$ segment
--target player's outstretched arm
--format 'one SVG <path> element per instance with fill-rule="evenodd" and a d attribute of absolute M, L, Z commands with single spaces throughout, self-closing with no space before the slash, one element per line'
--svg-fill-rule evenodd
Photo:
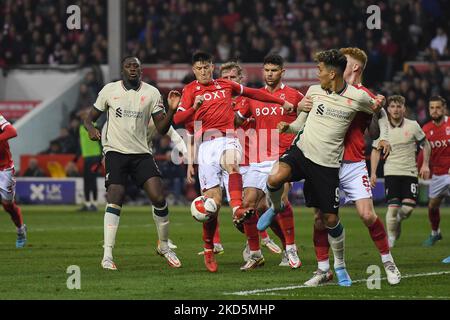
<path fill-rule="evenodd" d="M 428 140 L 426 139 L 425 138 L 422 144 L 423 146 L 423 163 L 420 169 L 420 173 L 419 174 L 422 179 L 429 179 L 430 175 L 429 160 L 430 160 L 431 152 L 431 146 Z"/>
<path fill-rule="evenodd" d="M 296 134 L 300 131 L 303 130 L 305 124 L 309 113 L 303 112 L 302 111 L 292 123 L 290 123 L 280 122 L 277 126 L 278 129 L 280 133 L 291 133 Z"/>
<path fill-rule="evenodd" d="M 259 89 L 255 89 L 243 86 L 242 85 L 232 81 L 231 80 L 233 93 L 247 97 L 256 100 L 269 103 L 275 103 L 281 105 L 284 109 L 291 111 L 295 108 L 291 103 L 282 99 L 276 97 L 266 92 Z"/>
<path fill-rule="evenodd" d="M 0 141 L 6 141 L 17 136 L 17 131 L 11 124 L 7 124 L 0 133 Z"/>
<path fill-rule="evenodd" d="M 101 139 L 101 135 L 98 129 L 96 128 L 95 128 L 94 124 L 100 116 L 102 112 L 94 107 L 92 107 L 87 116 L 84 118 L 83 123 L 89 135 L 89 138 L 94 141 L 97 141 Z"/>

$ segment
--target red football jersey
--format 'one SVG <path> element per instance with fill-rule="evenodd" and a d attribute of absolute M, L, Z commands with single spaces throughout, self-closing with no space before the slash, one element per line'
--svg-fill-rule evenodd
<path fill-rule="evenodd" d="M 3 141 L 0 141 L 0 170 L 3 170 L 8 169 L 14 167 L 14 165 L 12 157 L 10 150 L 9 144 L 7 140 Z M 4 129 L 4 128 L 10 125 L 11 125 L 1 114 L 0 116 L 0 131 L 1 133 Z"/>
<path fill-rule="evenodd" d="M 369 126 L 373 116 L 363 112 L 358 112 L 352 122 L 346 134 L 344 142 L 344 149 L 343 162 L 359 162 L 365 160 L 365 142 L 364 135 L 365 131 Z M 366 91 L 373 99 L 376 96 L 369 90 L 365 87 L 360 84 L 354 86 L 357 88 Z"/>
<path fill-rule="evenodd" d="M 427 140 L 430 142 L 432 150 L 430 160 L 430 168 L 433 174 L 439 175 L 448 174 L 450 166 L 450 118 L 445 115 L 444 122 L 438 126 L 432 121 L 425 124 L 422 129 L 426 135 Z"/>
<path fill-rule="evenodd" d="M 204 85 L 196 81 L 194 81 L 184 87 L 179 107 L 180 110 L 187 110 L 192 108 L 196 96 L 203 95 L 205 100 L 195 113 L 194 116 L 194 121 L 201 121 L 202 123 L 201 133 L 202 133 L 209 129 L 216 129 L 225 134 L 227 130 L 234 130 L 234 114 L 232 106 L 232 97 L 241 94 L 241 86 L 234 82 L 223 79 L 213 79 L 208 85 Z"/>
<path fill-rule="evenodd" d="M 288 101 L 294 105 L 295 110 L 289 113 L 279 105 L 261 102 L 254 100 L 249 100 L 249 104 L 242 107 L 239 111 L 239 116 L 245 119 L 254 117 L 256 124 L 256 130 L 258 149 L 258 155 L 250 154 L 250 162 L 260 162 L 270 160 L 277 160 L 290 146 L 296 135 L 288 133 L 278 133 L 277 124 L 282 121 L 289 123 L 293 122 L 297 117 L 296 108 L 299 102 L 302 100 L 303 96 L 300 92 L 288 86 L 282 84 L 279 89 L 271 94 L 281 99 Z M 265 88 L 260 88 L 261 91 L 270 92 Z M 272 136 L 278 140 L 278 143 L 272 139 Z"/>

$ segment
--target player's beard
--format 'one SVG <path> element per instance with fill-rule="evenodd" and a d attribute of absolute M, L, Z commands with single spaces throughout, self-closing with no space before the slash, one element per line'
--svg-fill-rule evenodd
<path fill-rule="evenodd" d="M 434 118 L 436 117 L 431 117 L 434 122 L 439 123 L 443 120 L 444 116 L 445 115 L 441 115 L 441 116 Z"/>

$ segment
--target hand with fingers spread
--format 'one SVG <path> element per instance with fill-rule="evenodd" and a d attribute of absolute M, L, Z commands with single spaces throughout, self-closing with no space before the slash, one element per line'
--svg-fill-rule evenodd
<path fill-rule="evenodd" d="M 178 106 L 179 103 L 181 99 L 181 95 L 178 91 L 174 90 L 171 90 L 168 95 L 168 99 L 167 97 L 169 109 L 173 110 L 177 110 Z"/>
<path fill-rule="evenodd" d="M 386 159 L 390 153 L 391 151 L 391 146 L 389 142 L 385 140 L 380 140 L 377 147 L 377 150 L 382 150 L 383 154 L 384 154 L 383 159 Z"/>
<path fill-rule="evenodd" d="M 371 109 L 375 112 L 379 112 L 383 107 L 386 101 L 386 98 L 382 95 L 378 94 L 375 98 L 374 104 L 371 107 Z"/>

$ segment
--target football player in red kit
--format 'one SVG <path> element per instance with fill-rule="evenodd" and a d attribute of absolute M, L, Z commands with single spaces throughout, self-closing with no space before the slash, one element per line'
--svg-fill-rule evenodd
<path fill-rule="evenodd" d="M 9 146 L 8 140 L 17 136 L 17 130 L 0 114 L 0 197 L 4 210 L 10 214 L 12 220 L 17 228 L 17 234 L 16 247 L 21 248 L 25 246 L 26 242 L 26 226 L 23 222 L 23 218 L 21 213 L 21 209 L 16 205 L 14 198 L 15 193 L 14 162 L 13 162 Z"/>
<path fill-rule="evenodd" d="M 248 104 L 241 104 L 238 114 L 241 123 L 251 118 L 255 118 L 256 128 L 256 139 L 255 139 L 257 154 L 250 159 L 250 165 L 244 183 L 245 192 L 244 199 L 244 206 L 257 207 L 260 201 L 266 206 L 266 183 L 273 165 L 276 161 L 290 146 L 296 134 L 278 132 L 277 124 L 282 121 L 289 123 L 295 120 L 297 116 L 296 112 L 288 112 L 278 105 L 266 103 L 250 99 Z M 284 59 L 276 54 L 271 54 L 264 58 L 263 67 L 263 74 L 266 85 L 260 90 L 290 102 L 296 107 L 303 97 L 301 93 L 283 83 L 281 78 L 284 74 Z M 281 225 L 283 246 L 283 257 L 291 268 L 298 268 L 301 264 L 297 251 L 295 239 L 293 211 L 288 199 L 288 193 L 290 189 L 290 183 L 285 183 L 283 196 L 284 210 L 276 216 L 276 221 Z M 246 264 L 248 268 L 253 268 L 259 260 L 257 248 L 249 241 L 250 253 Z M 256 230 L 257 217 L 254 222 Z"/>
<path fill-rule="evenodd" d="M 443 239 L 439 228 L 440 220 L 440 205 L 444 197 L 449 194 L 450 188 L 450 119 L 446 114 L 446 100 L 439 96 L 433 96 L 429 102 L 429 109 L 431 120 L 422 127 L 427 139 L 430 143 L 430 149 L 426 144 L 424 147 L 424 158 L 430 159 L 430 163 L 432 176 L 429 191 L 429 196 L 428 213 L 431 226 L 431 233 L 428 239 L 422 244 L 425 246 L 433 246 L 437 241 Z M 429 179 L 430 170 L 420 170 L 420 176 L 425 179 Z"/>
<path fill-rule="evenodd" d="M 232 97 L 242 95 L 251 98 L 281 105 L 288 110 L 293 110 L 293 105 L 281 99 L 255 89 L 247 88 L 235 82 L 224 79 L 212 79 L 214 67 L 211 55 L 204 52 L 195 52 L 192 59 L 192 68 L 197 79 L 184 87 L 180 105 L 186 111 L 178 111 L 173 119 L 176 124 L 183 123 L 194 115 L 194 121 L 201 121 L 201 129 L 194 132 L 194 139 L 201 141 L 198 150 L 199 177 L 202 194 L 208 197 L 213 198 L 219 209 L 222 201 L 222 174 L 225 170 L 229 175 L 229 181 L 230 205 L 233 211 L 233 220 L 236 225 L 240 225 L 254 214 L 254 208 L 243 208 L 242 203 L 242 177 L 239 170 L 242 154 L 242 148 L 238 140 L 235 136 Z M 203 224 L 204 256 L 206 268 L 211 272 L 217 272 L 217 265 L 213 251 L 213 239 L 217 221 L 214 217 L 207 222 Z"/>

